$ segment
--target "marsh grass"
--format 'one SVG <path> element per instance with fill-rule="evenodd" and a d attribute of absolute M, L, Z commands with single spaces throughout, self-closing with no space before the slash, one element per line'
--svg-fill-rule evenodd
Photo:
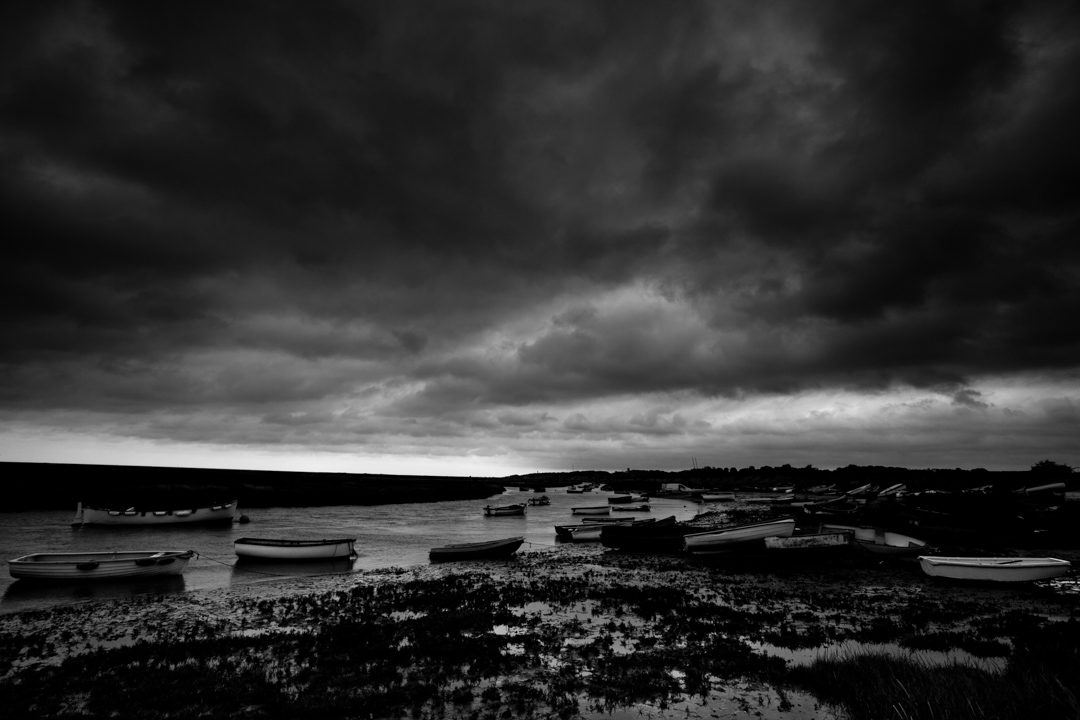
<path fill-rule="evenodd" d="M 959 663 L 940 665 L 921 659 L 916 655 L 902 657 L 881 653 L 856 651 L 820 658 L 809 666 L 792 668 L 788 681 L 811 692 L 821 700 L 840 706 L 852 720 L 1004 720 L 1036 718 L 1080 718 L 1080 624 L 1071 621 L 1035 630 L 1020 639 L 1004 670 L 996 671 Z"/>

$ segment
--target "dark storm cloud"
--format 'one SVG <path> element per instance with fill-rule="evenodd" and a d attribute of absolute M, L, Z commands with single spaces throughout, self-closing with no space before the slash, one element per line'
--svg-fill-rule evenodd
<path fill-rule="evenodd" d="M 1075 125 L 1080 124 L 1080 21 L 1067 3 L 626 3 L 622 2 L 228 3 L 199 8 L 166 3 L 7 3 L 0 19 L 0 216 L 6 241 L 0 326 L 5 402 L 19 406 L 166 405 L 295 402 L 361 394 L 374 385 L 423 385 L 393 405 L 402 415 L 679 390 L 725 396 L 827 387 L 946 386 L 961 406 L 982 402 L 965 385 L 982 374 L 1072 370 L 1080 353 L 1076 324 L 1057 321 L 1080 313 Z M 600 300 L 637 285 L 653 289 L 652 299 L 628 310 Z M 268 418 L 325 417 L 270 410 Z"/>

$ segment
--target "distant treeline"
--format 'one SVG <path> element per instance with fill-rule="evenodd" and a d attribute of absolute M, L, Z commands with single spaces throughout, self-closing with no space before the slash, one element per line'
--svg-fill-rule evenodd
<path fill-rule="evenodd" d="M 0 468 L 5 496 L 0 511 L 69 509 L 74 513 L 77 502 L 125 507 L 150 504 L 162 504 L 169 507 L 197 506 L 202 503 L 238 499 L 241 509 L 265 507 L 304 507 L 342 505 L 368 505 L 486 498 L 502 492 L 504 486 L 498 479 L 424 476 L 411 476 L 154 467 L 2 462 Z"/>
<path fill-rule="evenodd" d="M 508 485 L 532 486 L 549 485 L 563 486 L 589 482 L 607 485 L 615 489 L 656 490 L 664 483 L 681 483 L 690 487 L 725 490 L 746 487 L 794 486 L 797 490 L 822 485 L 850 487 L 868 483 L 884 486 L 903 483 L 913 490 L 929 488 L 946 489 L 959 489 L 989 485 L 1004 490 L 1057 481 L 1065 482 L 1072 490 L 1080 487 L 1080 475 L 1067 465 L 1045 460 L 1037 463 L 1028 471 L 989 471 L 985 469 L 911 469 L 899 467 L 850 465 L 832 470 L 817 469 L 811 466 L 793 467 L 787 464 L 780 466 L 750 466 L 743 468 L 701 467 L 677 471 L 630 469 L 623 471 L 582 471 L 532 474 L 507 477 L 501 480 Z"/>

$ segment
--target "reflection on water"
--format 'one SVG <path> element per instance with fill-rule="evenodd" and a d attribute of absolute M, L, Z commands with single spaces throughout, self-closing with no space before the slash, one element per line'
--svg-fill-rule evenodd
<path fill-rule="evenodd" d="M 344 557 L 309 561 L 275 561 L 261 560 L 257 561 L 239 560 L 232 566 L 230 584 L 240 584 L 256 582 L 262 579 L 270 580 L 285 577 L 298 577 L 348 573 L 354 570 L 355 558 Z"/>
<path fill-rule="evenodd" d="M 12 583 L 4 592 L 2 603 L 22 606 L 38 604 L 42 605 L 135 596 L 145 594 L 161 594 L 182 592 L 186 589 L 183 575 L 172 575 L 134 579 L 113 579 L 85 581 L 46 581 L 18 580 Z"/>

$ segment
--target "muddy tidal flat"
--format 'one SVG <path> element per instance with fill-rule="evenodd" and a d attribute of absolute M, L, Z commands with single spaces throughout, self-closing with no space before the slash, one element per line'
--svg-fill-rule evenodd
<path fill-rule="evenodd" d="M 923 575 L 916 564 L 852 555 L 839 561 L 764 566 L 753 559 L 716 560 L 619 554 L 594 545 L 566 545 L 521 552 L 509 561 L 457 563 L 290 580 L 248 587 L 90 602 L 0 616 L 0 704 L 7 717 L 524 718 L 858 718 L 871 712 L 852 700 L 858 686 L 876 682 L 898 717 L 960 717 L 915 712 L 938 692 L 989 694 L 982 687 L 1046 697 L 1041 710 L 1025 697 L 1018 703 L 1035 717 L 1073 717 L 1080 691 L 1080 591 L 1075 572 L 1057 581 L 1006 587 L 946 584 Z M 972 717 L 1022 717 L 993 697 L 967 698 Z M 913 668 L 917 673 L 891 689 L 881 677 Z"/>

